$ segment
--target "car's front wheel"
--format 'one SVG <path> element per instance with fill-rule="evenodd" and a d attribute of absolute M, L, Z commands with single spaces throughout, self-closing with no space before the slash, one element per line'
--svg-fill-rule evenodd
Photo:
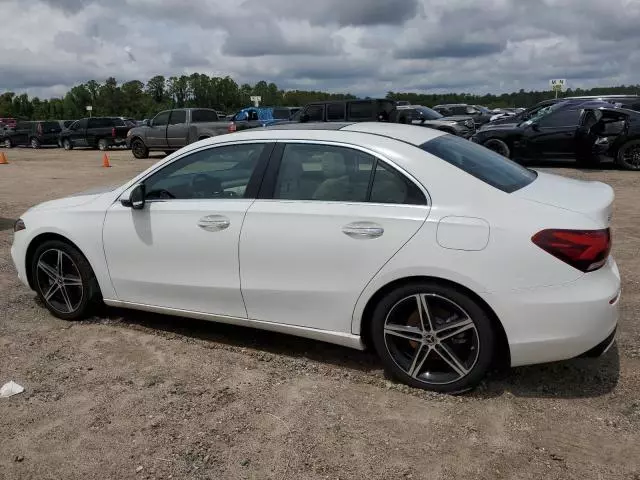
<path fill-rule="evenodd" d="M 487 148 L 509 159 L 511 154 L 509 147 L 506 142 L 499 139 L 490 139 L 486 141 L 483 145 Z"/>
<path fill-rule="evenodd" d="M 97 144 L 98 148 L 100 151 L 104 151 L 108 150 L 110 145 L 106 139 L 100 139 Z"/>
<path fill-rule="evenodd" d="M 94 272 L 86 259 L 76 248 L 65 242 L 57 240 L 51 240 L 44 243 L 38 247 L 33 257 L 31 268 L 33 285 L 40 299 L 45 305 L 56 317 L 67 320 L 78 320 L 84 318 L 89 314 L 100 298 L 100 290 Z"/>
<path fill-rule="evenodd" d="M 4 140 L 3 144 L 5 148 L 9 148 L 8 149 L 13 147 L 13 145 L 12 141 L 8 138 Z"/>
<path fill-rule="evenodd" d="M 484 377 L 491 364 L 494 352 L 495 336 L 491 320 L 480 305 L 468 295 L 449 285 L 426 281 L 406 285 L 395 289 L 383 298 L 374 311 L 371 327 L 372 339 L 376 350 L 388 374 L 404 383 L 414 387 L 446 393 L 460 393 L 474 388 Z"/>
<path fill-rule="evenodd" d="M 73 145 L 70 140 L 71 139 L 66 138 L 62 140 L 62 145 L 65 150 L 71 150 L 73 149 Z"/>
<path fill-rule="evenodd" d="M 35 149 L 39 149 L 41 145 L 40 144 L 39 140 L 36 138 L 31 138 L 30 142 L 31 148 Z"/>

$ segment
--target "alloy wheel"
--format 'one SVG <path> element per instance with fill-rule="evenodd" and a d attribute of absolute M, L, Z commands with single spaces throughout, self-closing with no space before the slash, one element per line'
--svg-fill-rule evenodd
<path fill-rule="evenodd" d="M 53 309 L 64 314 L 69 314 L 77 311 L 83 301 L 84 289 L 82 279 L 78 267 L 68 254 L 59 249 L 50 249 L 43 252 L 40 256 L 37 263 L 37 282 L 44 301 Z"/>
<path fill-rule="evenodd" d="M 384 324 L 384 340 L 387 351 L 397 366 L 409 376 L 428 385 L 445 385 L 458 381 L 471 372 L 478 360 L 480 349 L 480 341 L 476 326 L 472 319 L 458 304 L 443 296 L 432 293 L 420 293 L 403 298 L 390 309 Z"/>
<path fill-rule="evenodd" d="M 640 169 L 640 145 L 634 145 L 629 147 L 624 151 L 623 156 L 623 161 L 631 168 L 636 169 Z"/>

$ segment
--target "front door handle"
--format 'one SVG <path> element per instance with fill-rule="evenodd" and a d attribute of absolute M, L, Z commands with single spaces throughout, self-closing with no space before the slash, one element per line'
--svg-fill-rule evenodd
<path fill-rule="evenodd" d="M 383 235 L 384 231 L 384 227 L 372 222 L 354 222 L 344 226 L 342 229 L 343 234 L 355 239 L 370 239 L 377 238 Z"/>
<path fill-rule="evenodd" d="M 203 229 L 209 231 L 220 231 L 225 229 L 230 226 L 230 220 L 226 216 L 220 215 L 208 215 L 199 219 L 198 226 Z"/>

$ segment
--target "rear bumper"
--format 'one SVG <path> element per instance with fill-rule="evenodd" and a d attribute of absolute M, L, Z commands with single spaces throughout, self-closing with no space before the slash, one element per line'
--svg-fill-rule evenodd
<path fill-rule="evenodd" d="M 617 325 L 620 293 L 620 278 L 616 262 L 610 257 L 607 264 L 597 271 L 586 274 L 575 281 L 562 285 L 521 290 L 501 295 L 489 300 L 498 316 L 501 320 L 509 342 L 512 366 L 516 366 L 564 360 L 595 352 L 608 347 Z"/>

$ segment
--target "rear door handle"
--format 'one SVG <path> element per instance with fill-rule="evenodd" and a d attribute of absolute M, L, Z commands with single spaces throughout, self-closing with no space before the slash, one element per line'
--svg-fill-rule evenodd
<path fill-rule="evenodd" d="M 342 229 L 343 234 L 355 239 L 370 239 L 377 238 L 383 235 L 384 231 L 384 227 L 372 222 L 354 222 L 344 226 Z"/>
<path fill-rule="evenodd" d="M 209 231 L 220 231 L 225 229 L 230 226 L 230 220 L 226 216 L 220 215 L 208 215 L 199 219 L 198 226 L 203 229 Z"/>

